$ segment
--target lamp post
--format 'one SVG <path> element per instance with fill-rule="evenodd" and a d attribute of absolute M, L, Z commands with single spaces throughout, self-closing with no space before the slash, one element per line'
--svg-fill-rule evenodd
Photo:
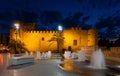
<path fill-rule="evenodd" d="M 62 30 L 63 30 L 61 25 L 59 25 L 58 28 L 58 35 L 57 44 L 57 48 L 60 54 L 61 52 L 61 47 L 62 49 L 61 45 L 62 37 L 61 38 L 62 34 Z"/>
<path fill-rule="evenodd" d="M 17 23 L 14 24 L 16 31 L 16 42 L 15 53 L 18 53 L 17 48 L 17 44 L 18 36 L 19 24 Z"/>

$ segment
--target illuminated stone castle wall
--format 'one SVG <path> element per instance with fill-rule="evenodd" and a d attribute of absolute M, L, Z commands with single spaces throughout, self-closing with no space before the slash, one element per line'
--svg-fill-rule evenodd
<path fill-rule="evenodd" d="M 30 51 L 41 51 L 41 52 L 50 50 L 52 51 L 56 51 L 57 49 L 57 43 L 58 42 L 54 41 L 49 42 L 49 41 L 53 36 L 54 34 L 58 34 L 58 31 L 44 31 L 30 30 L 32 31 L 28 30 L 24 30 L 20 29 L 18 35 L 18 39 L 23 43 L 24 43 L 26 48 Z M 81 47 L 88 46 L 96 46 L 97 44 L 97 31 L 93 29 L 85 30 L 84 30 L 80 28 L 72 28 L 68 29 L 64 29 L 64 31 L 62 33 L 64 38 L 63 43 L 62 49 L 63 48 L 67 50 L 69 49 L 67 48 L 71 48 L 73 50 L 77 50 L 81 48 Z M 10 33 L 10 37 L 11 39 L 15 39 L 16 37 L 15 29 L 11 29 Z"/>
<path fill-rule="evenodd" d="M 52 37 L 54 33 L 55 34 L 58 32 L 54 31 L 26 31 L 28 32 L 24 32 L 22 38 L 23 41 L 22 41 L 26 46 L 28 50 L 33 51 L 43 51 L 54 50 L 54 52 L 57 48 L 57 43 L 58 42 L 54 41 L 49 42 L 49 41 Z"/>
<path fill-rule="evenodd" d="M 68 29 L 64 30 L 63 34 L 65 38 L 64 41 L 64 48 L 66 48 L 70 47 L 74 50 L 77 50 L 81 48 L 81 47 L 90 46 L 96 46 L 97 44 L 97 31 L 93 29 L 85 30 L 84 30 L 80 28 L 70 28 L 72 29 Z M 77 44 L 76 42 L 77 40 Z"/>

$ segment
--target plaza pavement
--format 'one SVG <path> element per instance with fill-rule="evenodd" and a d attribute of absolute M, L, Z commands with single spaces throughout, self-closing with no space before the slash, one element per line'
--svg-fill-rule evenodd
<path fill-rule="evenodd" d="M 109 74 L 105 73 L 104 74 L 104 70 L 102 71 L 97 71 L 93 70 L 95 71 L 84 70 L 85 74 L 84 72 L 84 75 L 83 75 L 80 73 L 76 73 L 70 72 L 64 69 L 65 68 L 61 68 L 58 66 L 61 62 L 62 63 L 60 59 L 59 58 L 57 59 L 58 58 L 53 59 L 45 60 L 47 59 L 39 60 L 35 60 L 35 62 L 33 63 L 26 64 L 15 66 L 9 66 L 8 61 L 9 56 L 10 58 L 9 54 L 0 54 L 0 76 L 98 76 L 98 75 L 101 76 L 108 76 Z M 109 76 L 120 76 L 116 74 L 114 75 L 115 74 L 110 74 L 111 75 Z M 67 68 L 71 69 L 70 67 Z M 79 64 L 78 62 L 77 66 Z M 113 60 L 115 60 L 114 58 Z M 110 71 L 109 73 L 111 73 Z"/>
<path fill-rule="evenodd" d="M 43 60 L 35 60 L 35 61 L 34 65 L 33 63 L 27 64 L 16 66 L 9 66 L 8 61 L 8 57 L 7 59 L 6 55 L 4 55 L 2 56 L 3 60 L 0 61 L 0 76 L 81 76 L 78 74 L 72 73 L 67 71 L 61 70 L 58 66 L 59 63 L 61 63 L 60 59 Z"/>

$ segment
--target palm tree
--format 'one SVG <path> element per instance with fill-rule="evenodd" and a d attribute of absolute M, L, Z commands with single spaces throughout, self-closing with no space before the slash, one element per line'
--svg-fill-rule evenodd
<path fill-rule="evenodd" d="M 27 51 L 27 49 L 25 47 L 24 43 L 19 42 L 21 41 L 16 41 L 15 39 L 11 39 L 9 45 L 8 46 L 11 50 L 11 52 L 16 54 L 21 53 Z M 17 45 L 17 49 L 16 47 Z"/>
<path fill-rule="evenodd" d="M 60 54 L 62 51 L 62 47 L 64 39 L 63 35 L 61 34 L 63 33 L 59 34 L 61 33 L 57 33 L 53 35 L 54 36 L 50 38 L 52 39 L 48 40 L 49 42 L 56 41 L 57 43 L 57 49 Z"/>

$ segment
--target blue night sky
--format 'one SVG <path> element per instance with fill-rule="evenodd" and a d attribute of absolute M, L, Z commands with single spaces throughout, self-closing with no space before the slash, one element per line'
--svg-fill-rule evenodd
<path fill-rule="evenodd" d="M 120 17 L 120 4 L 120 0 L 0 0 L 0 15 L 2 15 L 4 13 L 8 12 L 12 12 L 14 15 L 15 10 L 23 10 L 35 12 L 39 14 L 41 11 L 48 10 L 53 10 L 58 11 L 62 14 L 63 18 L 65 18 L 74 14 L 75 13 L 79 12 L 83 13 L 83 16 L 89 16 L 89 18 L 86 22 L 86 24 L 91 25 L 92 27 L 97 23 L 95 22 L 99 22 L 100 17 L 107 18 L 107 17 L 111 17 L 115 16 L 116 12 L 119 12 L 117 15 L 119 15 Z M 0 32 L 3 33 L 9 32 L 9 29 L 12 23 L 15 19 L 11 20 L 8 19 L 8 20 L 1 18 L 0 19 Z M 119 19 L 118 21 L 120 21 Z"/>

